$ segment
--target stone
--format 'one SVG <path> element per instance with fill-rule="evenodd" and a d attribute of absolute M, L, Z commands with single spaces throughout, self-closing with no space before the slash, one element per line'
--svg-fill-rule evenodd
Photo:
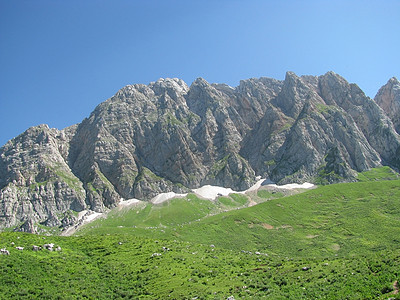
<path fill-rule="evenodd" d="M 23 223 L 23 224 L 16 228 L 15 229 L 14 231 L 24 232 L 33 233 L 37 233 L 37 227 L 34 223 L 33 219 L 30 218 Z"/>
<path fill-rule="evenodd" d="M 40 251 L 41 249 L 41 247 L 34 245 L 32 247 L 32 251 Z"/>
<path fill-rule="evenodd" d="M 186 193 L 207 184 L 221 186 L 235 190 L 244 190 L 255 184 L 257 175 L 277 183 L 310 182 L 325 184 L 354 181 L 358 172 L 383 165 L 388 165 L 398 171 L 400 167 L 399 109 L 400 105 L 400 82 L 395 78 L 390 79 L 373 100 L 366 96 L 361 89 L 332 71 L 320 76 L 300 76 L 288 71 L 283 81 L 264 77 L 242 80 L 237 88 L 223 84 L 211 84 L 200 77 L 189 86 L 178 78 L 163 78 L 149 84 L 136 84 L 125 86 L 109 99 L 98 105 L 90 115 L 79 124 L 60 130 L 41 125 L 32 127 L 0 148 L 0 229 L 17 226 L 17 230 L 34 233 L 38 231 L 35 224 L 65 228 L 77 225 L 79 212 L 86 211 L 105 212 L 118 205 L 121 198 L 149 200 L 161 193 Z"/>
<path fill-rule="evenodd" d="M 53 251 L 54 245 L 54 243 L 47 243 L 49 244 L 44 244 L 43 247 L 45 249 L 50 250 L 48 251 Z"/>
<path fill-rule="evenodd" d="M 384 86 L 380 88 L 377 94 L 374 99 L 377 104 L 381 107 L 386 114 L 391 120 L 398 134 L 400 134 L 400 81 L 396 77 L 392 77 Z"/>

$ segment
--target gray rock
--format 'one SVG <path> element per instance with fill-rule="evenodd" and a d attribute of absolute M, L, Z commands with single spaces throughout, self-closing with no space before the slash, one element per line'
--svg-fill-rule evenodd
<path fill-rule="evenodd" d="M 61 225 L 64 229 L 65 228 L 75 225 L 78 220 L 75 216 L 68 212 L 69 213 L 66 213 L 64 217 L 61 221 Z"/>
<path fill-rule="evenodd" d="M 23 223 L 23 224 L 18 227 L 16 227 L 14 231 L 20 232 L 37 233 L 37 228 L 34 223 L 34 222 L 30 217 L 28 220 Z"/>
<path fill-rule="evenodd" d="M 40 251 L 41 249 L 41 247 L 34 245 L 32 247 L 32 251 Z"/>
<path fill-rule="evenodd" d="M 30 222 L 17 229 L 23 231 L 34 232 L 34 227 L 27 228 L 28 224 L 44 222 L 52 216 L 51 225 L 58 225 L 55 217 L 57 213 L 72 209 L 82 209 L 86 207 L 85 200 L 85 192 L 79 179 L 72 173 L 64 156 L 68 150 L 69 136 L 73 133 L 74 129 L 67 129 L 68 135 L 55 129 L 51 129 L 46 125 L 41 125 L 29 129 L 19 136 L 10 141 L 0 149 L 0 228 L 18 225 L 22 221 L 29 217 Z"/>
<path fill-rule="evenodd" d="M 312 181 L 321 183 L 321 176 L 325 183 L 329 183 L 354 180 L 357 171 L 361 171 L 384 164 L 388 164 L 395 168 L 399 168 L 398 158 L 399 148 L 399 137 L 393 129 L 393 125 L 378 106 L 355 85 L 348 82 L 333 72 L 329 72 L 321 77 L 299 77 L 292 73 L 287 74 L 282 91 L 272 102 L 275 106 L 268 109 L 255 132 L 245 140 L 246 144 L 241 151 L 242 156 L 248 159 L 255 172 L 262 175 L 266 174 L 274 181 L 282 183 Z"/>
<path fill-rule="evenodd" d="M 43 224 L 46 226 L 53 227 L 57 227 L 61 225 L 62 223 L 59 219 L 54 213 L 55 212 L 50 212 L 49 216 L 45 222 Z"/>
<path fill-rule="evenodd" d="M 17 230 L 36 232 L 35 224 L 65 227 L 76 225 L 78 212 L 85 210 L 103 212 L 117 205 L 121 198 L 135 198 L 148 200 L 163 192 L 184 193 L 205 184 L 219 185 L 243 191 L 254 183 L 256 176 L 268 177 L 279 183 L 304 182 L 330 183 L 355 180 L 357 172 L 385 164 L 398 170 L 400 166 L 400 141 L 398 132 L 399 81 L 393 77 L 377 94 L 375 101 L 365 96 L 361 89 L 333 72 L 320 76 L 299 76 L 289 71 L 283 81 L 267 78 L 242 80 L 239 86 L 234 88 L 224 84 L 211 84 L 199 77 L 189 86 L 180 79 L 160 79 L 147 85 L 137 84 L 124 87 L 108 100 L 98 105 L 88 118 L 78 124 L 62 130 L 50 129 L 46 124 L 32 127 L 0 148 L 0 228 L 17 226 Z"/>
<path fill-rule="evenodd" d="M 382 87 L 381 87 L 374 99 L 379 106 L 383 109 L 386 114 L 392 121 L 397 132 L 400 134 L 400 82 L 397 78 L 393 77 Z"/>
<path fill-rule="evenodd" d="M 48 251 L 53 251 L 54 245 L 54 243 L 50 243 L 48 244 L 44 244 L 43 247 L 45 249 L 50 250 Z"/>

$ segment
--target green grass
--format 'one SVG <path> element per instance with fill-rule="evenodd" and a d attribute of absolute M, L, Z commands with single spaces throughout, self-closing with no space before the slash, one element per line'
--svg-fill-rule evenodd
<path fill-rule="evenodd" d="M 400 297 L 393 293 L 396 281 L 400 281 L 400 180 L 376 181 L 385 170 L 373 171 L 379 174 L 363 174 L 371 181 L 323 186 L 297 195 L 272 199 L 248 208 L 236 209 L 249 202 L 248 195 L 232 194 L 214 201 L 200 199 L 192 194 L 183 199 L 176 199 L 157 205 L 143 203 L 131 209 L 112 210 L 108 218 L 94 221 L 72 237 L 43 236 L 9 232 L 0 233 L 0 247 L 10 249 L 11 256 L 0 255 L 0 299 L 130 299 L 225 299 L 231 295 L 238 299 L 386 299 Z M 62 247 L 62 252 L 32 251 L 31 246 L 52 242 Z M 23 251 L 16 250 L 14 246 L 25 246 Z M 228 208 L 232 210 L 220 213 Z"/>
<path fill-rule="evenodd" d="M 169 112 L 166 115 L 166 123 L 170 125 L 175 126 L 183 125 L 183 123 L 179 120 L 176 118 L 176 116 Z"/>
<path fill-rule="evenodd" d="M 248 197 L 242 194 L 237 194 L 233 193 L 225 197 L 220 197 L 215 201 L 211 201 L 199 198 L 193 194 L 189 194 L 183 198 L 177 198 L 158 204 L 146 203 L 142 203 L 130 208 L 118 208 L 111 211 L 106 218 L 99 219 L 83 227 L 78 234 L 95 234 L 118 233 L 128 233 L 143 236 L 149 236 L 156 238 L 175 237 L 177 229 L 190 224 L 194 222 L 198 222 L 206 217 L 218 214 L 222 212 L 243 207 L 249 202 Z"/>
<path fill-rule="evenodd" d="M 222 208 L 226 208 L 230 209 L 237 208 L 245 206 L 248 202 L 248 197 L 242 194 L 240 194 L 232 193 L 231 195 L 225 196 L 218 197 L 218 198 L 216 202 L 217 205 Z"/>
<path fill-rule="evenodd" d="M 218 201 L 224 205 L 227 206 L 235 206 L 233 199 L 229 197 L 223 196 L 222 196 L 218 198 Z"/>
<path fill-rule="evenodd" d="M 248 202 L 248 197 L 242 194 L 239 194 L 233 193 L 229 195 L 237 204 L 242 205 L 246 205 Z"/>
<path fill-rule="evenodd" d="M 263 251 L 272 255 L 283 255 L 293 257 L 327 257 L 338 255 L 350 257 L 361 253 L 368 254 L 380 250 L 397 248 L 400 244 L 400 187 L 400 180 L 391 181 L 341 184 L 326 186 L 297 195 L 268 201 L 252 207 L 228 212 L 210 217 L 176 230 L 176 234 L 183 240 L 214 244 L 225 248 Z"/>
<path fill-rule="evenodd" d="M 80 234 L 99 234 L 129 232 L 135 234 L 140 234 L 145 236 L 152 232 L 152 236 L 157 238 L 165 235 L 165 231 L 172 232 L 176 227 L 183 226 L 196 221 L 210 215 L 220 212 L 219 203 L 201 199 L 193 194 L 189 194 L 186 198 L 178 198 L 158 204 L 142 203 L 132 208 L 115 209 L 109 213 L 107 218 L 94 221 L 80 231 Z"/>
<path fill-rule="evenodd" d="M 209 172 L 212 178 L 216 178 L 214 177 L 220 172 L 227 166 L 229 157 L 231 156 L 229 155 L 231 154 L 227 155 L 223 158 L 216 162 L 214 164 L 211 168 Z"/>
<path fill-rule="evenodd" d="M 257 192 L 257 196 L 261 198 L 268 199 L 276 198 L 280 198 L 284 196 L 285 195 L 281 192 L 271 192 L 267 190 L 258 190 Z"/>
<path fill-rule="evenodd" d="M 80 234 L 117 233 L 126 233 L 155 238 L 173 239 L 208 244 L 213 244 L 229 249 L 255 251 L 262 251 L 271 255 L 282 255 L 294 257 L 330 257 L 336 255 L 350 257 L 361 253 L 369 254 L 375 251 L 392 249 L 398 247 L 400 239 L 400 180 L 350 183 L 323 186 L 297 195 L 273 199 L 249 208 L 235 209 L 233 197 L 220 197 L 218 202 L 202 200 L 191 194 L 192 200 L 178 199 L 155 206 L 148 204 L 143 207 L 111 214 L 108 219 L 96 221 L 82 230 Z M 234 196 L 244 202 L 244 195 Z M 234 210 L 218 213 L 229 207 Z"/>
<path fill-rule="evenodd" d="M 395 180 L 400 178 L 399 174 L 394 171 L 389 167 L 387 166 L 383 166 L 385 167 L 373 168 L 368 171 L 366 171 L 359 173 L 357 180 L 361 182 L 372 181 L 391 180 Z"/>
<path fill-rule="evenodd" d="M 285 131 L 290 129 L 293 124 L 291 123 L 293 122 L 288 122 L 286 123 L 280 128 L 272 133 L 271 136 L 274 136 L 279 134 Z"/>
<path fill-rule="evenodd" d="M 10 248 L 11 256 L 0 256 L 0 298 L 5 299 L 118 299 L 126 298 L 141 299 L 193 299 L 225 299 L 231 295 L 236 298 L 301 299 L 375 299 L 384 295 L 388 298 L 393 290 L 393 283 L 399 279 L 400 261 L 400 250 L 382 251 L 366 256 L 361 255 L 353 258 L 332 257 L 323 259 L 305 258 L 272 257 L 261 254 L 244 252 L 197 244 L 178 241 L 155 240 L 123 234 L 117 235 L 98 235 L 79 237 L 47 237 L 18 233 L 0 233 L 0 246 Z M 31 245 L 42 245 L 52 242 L 63 249 L 59 252 L 50 252 L 46 250 L 35 252 L 31 250 Z M 11 242 L 26 247 L 22 252 L 11 247 Z"/>

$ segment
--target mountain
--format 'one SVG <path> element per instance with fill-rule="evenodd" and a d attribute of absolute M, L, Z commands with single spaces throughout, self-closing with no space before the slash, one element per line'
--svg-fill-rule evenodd
<path fill-rule="evenodd" d="M 183 193 L 207 184 L 230 187 L 236 190 L 243 190 L 254 184 L 256 176 L 266 177 L 278 183 L 301 182 L 307 181 L 322 184 L 356 180 L 357 173 L 385 164 L 396 170 L 400 169 L 400 138 L 397 129 L 399 117 L 398 111 L 387 108 L 399 104 L 399 82 L 394 78 L 380 90 L 375 100 L 368 98 L 357 85 L 348 83 L 344 78 L 332 72 L 319 76 L 300 76 L 288 71 L 284 81 L 267 78 L 242 80 L 236 89 L 224 84 L 211 84 L 200 77 L 189 86 L 180 79 L 161 79 L 148 85 L 138 84 L 125 86 L 111 98 L 97 106 L 90 116 L 79 124 L 61 130 L 51 129 L 46 125 L 32 127 L 0 148 L 0 228 L 17 226 L 17 230 L 34 232 L 37 225 L 67 227 L 77 222 L 77 213 L 87 210 L 102 212 L 117 205 L 121 198 L 127 199 L 136 198 L 148 200 L 163 192 Z"/>
<path fill-rule="evenodd" d="M 398 134 L 400 131 L 400 84 L 399 80 L 393 77 L 379 90 L 375 98 L 375 100 L 378 104 L 385 112 L 392 121 Z"/>
<path fill-rule="evenodd" d="M 323 186 L 290 197 L 279 197 L 277 193 L 268 195 L 276 198 L 254 206 L 203 217 L 214 205 L 242 205 L 246 195 L 229 199 L 222 197 L 215 202 L 199 199 L 175 199 L 158 205 L 142 202 L 127 208 L 118 207 L 110 211 L 106 219 L 100 218 L 89 224 L 73 236 L 48 236 L 9 232 L 0 232 L 0 299 L 70 298 L 107 299 L 336 299 L 399 299 L 400 240 L 400 180 L 384 181 L 375 180 L 390 175 L 388 166 L 362 173 L 368 182 L 342 183 Z M 251 198 L 266 195 L 258 190 Z"/>

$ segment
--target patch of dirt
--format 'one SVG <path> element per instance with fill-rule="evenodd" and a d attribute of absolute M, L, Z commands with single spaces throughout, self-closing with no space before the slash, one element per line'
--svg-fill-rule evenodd
<path fill-rule="evenodd" d="M 312 239 L 317 237 L 320 235 L 307 235 L 306 238 Z"/>
<path fill-rule="evenodd" d="M 393 294 L 398 294 L 400 289 L 399 282 L 397 281 L 396 280 L 393 284 L 393 290 L 394 288 Z"/>
<path fill-rule="evenodd" d="M 335 251 L 339 251 L 340 249 L 340 245 L 338 244 L 332 244 L 331 248 Z"/>
<path fill-rule="evenodd" d="M 253 206 L 257 204 L 254 200 L 251 199 L 248 204 L 248 208 L 249 207 Z"/>
<path fill-rule="evenodd" d="M 266 223 L 262 223 L 262 225 L 265 229 L 269 230 L 274 229 L 274 226 L 271 225 Z"/>
<path fill-rule="evenodd" d="M 290 225 L 283 225 L 278 228 L 276 229 L 292 229 L 294 228 Z"/>

